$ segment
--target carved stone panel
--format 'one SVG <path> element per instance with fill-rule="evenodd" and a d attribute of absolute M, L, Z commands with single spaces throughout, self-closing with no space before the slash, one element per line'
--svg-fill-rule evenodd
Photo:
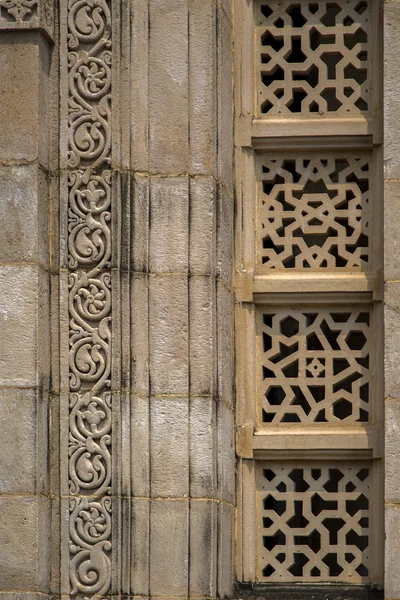
<path fill-rule="evenodd" d="M 315 582 L 329 581 L 359 583 L 368 581 L 369 569 L 370 474 L 369 463 L 323 463 L 314 461 L 306 466 L 297 464 L 260 462 L 257 467 L 257 517 L 259 530 L 258 547 L 258 580 L 265 582 Z"/>
<path fill-rule="evenodd" d="M 368 113 L 370 86 L 370 7 L 368 1 L 352 0 L 311 3 L 302 1 L 296 2 L 289 0 L 266 2 L 262 0 L 256 3 L 256 41 L 258 84 L 258 114 L 279 117 L 319 116 L 325 114 L 343 116 L 360 116 Z"/>

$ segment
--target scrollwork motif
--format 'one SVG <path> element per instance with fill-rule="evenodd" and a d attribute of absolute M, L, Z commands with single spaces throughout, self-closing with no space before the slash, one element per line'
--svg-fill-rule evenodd
<path fill-rule="evenodd" d="M 69 165 L 73 168 L 89 165 L 95 167 L 110 163 L 110 154 L 111 134 L 110 130 L 111 80 L 111 12 L 106 0 L 71 0 L 69 4 L 68 23 L 68 57 L 69 79 L 69 131 L 68 135 L 69 149 Z"/>
<path fill-rule="evenodd" d="M 67 26 L 68 30 L 68 154 L 70 171 L 68 175 L 68 235 L 69 389 L 69 460 L 68 465 L 70 500 L 70 572 L 71 594 L 84 598 L 109 592 L 111 565 L 111 454 L 112 432 L 111 359 L 112 306 L 111 293 L 111 171 L 104 170 L 111 161 L 110 108 L 111 102 L 111 12 L 108 0 L 68 0 Z"/>

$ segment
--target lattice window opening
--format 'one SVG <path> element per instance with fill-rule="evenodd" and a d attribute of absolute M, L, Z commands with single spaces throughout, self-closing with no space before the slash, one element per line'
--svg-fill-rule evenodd
<path fill-rule="evenodd" d="M 367 113 L 370 101 L 370 20 L 370 5 L 364 0 L 337 0 L 333 2 L 278 1 L 270 2 L 259 1 L 256 5 L 256 23 L 258 86 L 258 115 L 278 116 L 304 115 L 311 117 L 336 114 L 342 116 L 362 116 Z"/>
<path fill-rule="evenodd" d="M 268 273 L 273 269 L 290 269 L 364 271 L 371 270 L 371 220 L 372 207 L 370 199 L 371 189 L 370 173 L 372 169 L 372 156 L 368 152 L 361 152 L 352 156 L 340 154 L 334 155 L 325 153 L 296 155 L 291 154 L 259 155 L 256 246 L 257 270 Z"/>
<path fill-rule="evenodd" d="M 369 556 L 370 482 L 372 475 L 368 464 L 319 463 L 311 462 L 304 466 L 295 464 L 263 462 L 257 465 L 257 514 L 259 536 L 258 543 L 257 578 L 261 582 L 343 582 L 359 584 L 368 582 L 370 562 Z"/>
<path fill-rule="evenodd" d="M 258 339 L 257 355 L 259 411 L 259 426 L 263 428 L 284 423 L 295 425 L 333 423 L 351 424 L 368 422 L 371 416 L 370 395 L 370 368 L 372 315 L 367 305 L 356 308 L 344 307 L 340 308 L 331 306 L 320 310 L 313 309 L 279 308 L 272 310 L 260 306 L 257 317 Z"/>

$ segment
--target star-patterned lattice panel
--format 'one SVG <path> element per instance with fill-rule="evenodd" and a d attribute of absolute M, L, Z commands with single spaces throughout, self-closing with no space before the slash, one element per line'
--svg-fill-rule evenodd
<path fill-rule="evenodd" d="M 369 564 L 370 470 L 367 463 L 309 463 L 305 467 L 295 463 L 260 462 L 257 466 L 257 510 L 258 532 L 257 580 L 263 582 L 320 582 L 327 581 L 363 583 L 368 582 Z"/>
<path fill-rule="evenodd" d="M 257 227 L 257 245 L 258 269 L 267 272 L 273 269 L 316 269 L 369 270 L 371 259 L 371 245 L 370 224 L 371 220 L 370 193 L 370 155 L 366 153 L 350 157 L 337 157 L 327 154 L 310 154 L 300 157 L 260 155 L 260 174 Z"/>
<path fill-rule="evenodd" d="M 360 116 L 367 113 L 370 100 L 370 6 L 366 0 L 337 0 L 333 2 L 314 2 L 282 0 L 269 2 L 261 1 L 256 3 L 255 13 L 257 49 L 256 54 L 258 77 L 258 111 L 261 116 L 286 117 L 292 115 L 313 117 L 325 114 L 343 116 Z"/>
<path fill-rule="evenodd" d="M 257 366 L 259 373 L 259 387 L 261 424 L 291 423 L 364 422 L 369 420 L 370 408 L 369 390 L 370 336 L 370 326 L 371 314 L 367 307 L 357 308 L 330 308 L 302 310 L 292 308 L 278 308 L 274 310 L 258 309 L 258 349 Z"/>

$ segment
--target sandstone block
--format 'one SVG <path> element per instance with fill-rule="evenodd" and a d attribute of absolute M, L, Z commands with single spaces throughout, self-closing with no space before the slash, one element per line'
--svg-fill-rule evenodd
<path fill-rule="evenodd" d="M 190 571 L 189 575 L 190 589 L 190 595 L 204 597 L 216 597 L 217 563 L 217 520 L 218 506 L 216 502 L 212 501 L 201 501 L 191 500 L 190 505 Z"/>
<path fill-rule="evenodd" d="M 0 65 L 0 104 L 2 108 L 0 116 L 0 161 L 31 161 L 40 158 L 42 164 L 46 165 L 48 158 L 47 129 L 46 125 L 48 109 L 46 95 L 48 70 L 47 43 L 39 33 L 34 31 L 30 32 L 6 32 L 2 31 L 0 41 L 0 51 L 2 58 Z"/>
<path fill-rule="evenodd" d="M 400 503 L 400 465 L 398 459 L 400 455 L 400 400 L 386 400 L 385 405 L 385 501 L 391 503 Z"/>
<path fill-rule="evenodd" d="M 131 438 L 131 452 L 129 457 L 132 480 L 132 496 L 150 497 L 150 410 L 148 397 L 131 396 L 131 430 L 130 434 Z"/>
<path fill-rule="evenodd" d="M 188 591 L 188 537 L 189 501 L 183 500 L 153 500 L 151 504 L 150 527 L 150 596 L 164 596 L 187 597 Z"/>
<path fill-rule="evenodd" d="M 187 0 L 151 0 L 149 4 L 149 98 L 149 169 L 151 173 L 176 174 L 187 172 L 188 164 L 188 7 Z"/>
<path fill-rule="evenodd" d="M 149 554 L 150 548 L 149 544 L 150 538 L 149 522 L 150 512 L 150 500 L 146 499 L 132 499 L 132 510 L 131 514 L 132 524 L 131 530 L 132 534 L 131 563 L 131 593 L 136 596 L 149 596 Z"/>
<path fill-rule="evenodd" d="M 189 489 L 189 470 L 188 429 L 189 421 L 188 398 L 162 397 L 150 399 L 151 437 L 150 443 L 151 461 L 151 497 L 182 497 L 188 495 Z"/>
<path fill-rule="evenodd" d="M 233 506 L 226 505 L 224 502 L 219 505 L 219 515 L 218 566 L 218 596 L 222 598 L 227 597 L 231 597 L 233 592 L 233 534 L 234 512 Z"/>
<path fill-rule="evenodd" d="M 189 279 L 189 328 L 190 338 L 189 342 L 190 386 L 190 394 L 206 395 L 213 394 L 215 390 L 216 353 L 215 290 L 214 278 L 195 276 Z"/>
<path fill-rule="evenodd" d="M 400 372 L 398 368 L 400 358 L 398 341 L 400 334 L 400 317 L 398 300 L 400 293 L 400 283 L 396 282 L 387 282 L 385 288 L 385 306 L 384 310 L 385 328 L 385 396 L 393 398 L 400 398 Z"/>
<path fill-rule="evenodd" d="M 150 281 L 150 302 L 149 319 L 150 333 L 149 337 L 150 343 L 150 377 L 152 394 L 173 394 L 186 395 L 188 391 L 188 286 L 187 277 L 165 276 L 151 276 Z"/>
<path fill-rule="evenodd" d="M 211 397 L 200 397 L 202 398 L 191 397 L 190 402 L 190 435 L 189 439 L 190 451 L 190 496 L 200 498 L 215 497 L 217 482 L 217 469 L 216 440 L 217 436 L 216 425 L 216 408 L 214 399 Z"/>
<path fill-rule="evenodd" d="M 214 178 L 210 177 L 196 177 L 190 179 L 190 206 L 189 217 L 190 221 L 189 256 L 190 260 L 189 264 L 190 274 L 214 274 L 216 255 L 216 186 Z"/>
<path fill-rule="evenodd" d="M 235 500 L 235 463 L 234 416 L 231 409 L 220 403 L 218 406 L 218 477 L 220 488 L 220 497 L 230 503 L 234 504 Z"/>
<path fill-rule="evenodd" d="M 386 535 L 385 550 L 385 597 L 391 600 L 396 600 L 400 598 L 400 572 L 398 564 L 398 557 L 400 553 L 400 506 L 392 506 L 385 506 L 385 531 Z"/>
<path fill-rule="evenodd" d="M 40 368 L 40 363 L 45 363 L 47 371 L 49 338 L 44 333 L 48 319 L 45 309 L 46 299 L 41 297 L 42 286 L 45 276 L 37 268 L 30 266 L 8 266 L 0 268 L 0 294 L 2 301 L 0 312 L 0 338 L 2 342 L 2 353 L 0 361 L 0 385 L 7 386 L 32 386 L 41 385 L 45 387 L 49 384 L 47 378 Z M 46 313 L 46 321 L 40 323 L 43 329 L 39 331 L 39 317 L 43 318 Z"/>
<path fill-rule="evenodd" d="M 46 179 L 42 170 L 36 165 L 20 165 L 0 166 L 0 226 L 3 233 L 0 243 L 0 261 L 11 262 L 35 261 L 46 267 L 48 263 L 48 196 Z"/>
<path fill-rule="evenodd" d="M 400 280 L 400 267 L 398 259 L 400 248 L 400 232 L 397 223 L 397 217 L 400 207 L 400 183 L 396 181 L 387 181 L 384 185 L 384 274 L 386 280 Z"/>
<path fill-rule="evenodd" d="M 384 16 L 384 87 L 385 91 L 384 98 L 384 135 L 385 139 L 384 152 L 384 166 L 385 178 L 390 179 L 400 179 L 400 141 L 398 120 L 400 111 L 400 65 L 398 59 L 400 48 L 400 4 L 395 2 L 391 3 L 385 3 Z"/>
<path fill-rule="evenodd" d="M 45 497 L 4 495 L 0 497 L 0 512 L 2 516 L 0 520 L 0 537 L 2 541 L 0 547 L 0 580 L 3 588 L 12 591 L 38 591 L 47 592 L 49 584 L 49 510 L 48 501 Z"/>
<path fill-rule="evenodd" d="M 188 272 L 188 241 L 189 215 L 188 211 L 189 203 L 189 183 L 187 177 L 179 177 L 175 178 L 151 178 L 150 187 L 150 272 Z"/>
<path fill-rule="evenodd" d="M 215 41 L 217 8 L 214 0 L 203 0 L 199 2 L 195 0 L 189 0 L 189 123 L 190 135 L 189 158 L 189 172 L 196 174 L 216 174 L 216 143 L 217 131 L 215 126 L 217 115 L 217 99 L 215 81 L 216 55 L 216 45 Z"/>

